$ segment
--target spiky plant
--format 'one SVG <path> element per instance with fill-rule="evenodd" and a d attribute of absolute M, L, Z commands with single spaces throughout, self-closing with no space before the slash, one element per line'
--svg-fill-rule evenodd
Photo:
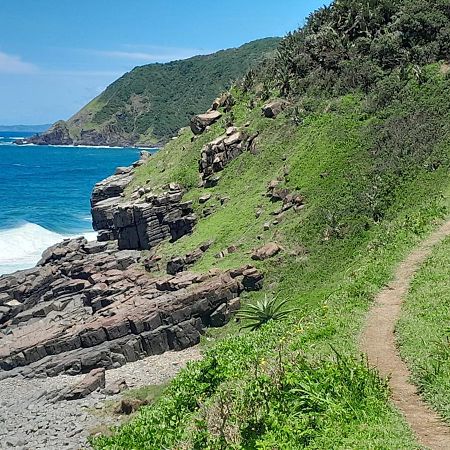
<path fill-rule="evenodd" d="M 252 332 L 271 320 L 281 320 L 287 317 L 291 313 L 295 311 L 295 309 L 286 309 L 287 300 L 278 301 L 278 297 L 269 298 L 266 294 L 263 300 L 259 300 L 254 303 L 249 304 L 243 307 L 236 315 L 237 318 L 246 320 L 246 323 L 240 328 L 243 329 L 249 328 Z"/>

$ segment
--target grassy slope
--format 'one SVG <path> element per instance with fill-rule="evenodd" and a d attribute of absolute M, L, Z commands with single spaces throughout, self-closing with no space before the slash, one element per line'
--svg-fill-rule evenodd
<path fill-rule="evenodd" d="M 354 374 L 362 371 L 360 383 L 343 369 L 340 362 L 331 363 L 335 349 L 344 355 L 357 355 L 357 337 L 373 295 L 388 281 L 397 262 L 445 216 L 448 206 L 448 167 L 450 140 L 445 128 L 449 114 L 449 81 L 433 67 L 429 68 L 429 80 L 421 86 L 412 80 L 403 92 L 408 99 L 374 115 L 368 113 L 361 98 L 346 96 L 315 108 L 298 128 L 288 117 L 271 120 L 261 118 L 259 108 L 247 110 L 248 97 L 235 92 L 238 102 L 233 111 L 237 126 L 250 120 L 250 129 L 260 131 L 257 155 L 243 154 L 226 168 L 218 186 L 210 190 L 214 196 L 228 196 L 230 200 L 212 215 L 201 220 L 192 234 L 173 244 L 163 244 L 159 250 L 165 257 L 182 254 L 193 249 L 204 240 L 214 238 L 215 244 L 193 270 L 203 271 L 212 267 L 229 268 L 250 262 L 251 249 L 267 241 L 276 240 L 286 249 L 277 259 L 256 264 L 266 275 L 264 292 L 248 295 L 244 301 L 274 292 L 300 309 L 290 321 L 270 325 L 255 333 L 240 333 L 235 323 L 207 335 L 209 353 L 203 362 L 192 366 L 177 378 L 155 407 L 144 409 L 140 416 L 111 439 L 99 439 L 96 448 L 252 448 L 284 448 L 416 448 L 404 423 L 388 404 L 382 383 L 373 382 L 371 374 L 354 362 Z M 221 442 L 211 431 L 211 424 L 204 417 L 220 403 L 221 393 L 228 392 L 232 411 L 230 421 L 245 423 L 255 407 L 247 397 L 252 397 L 251 385 L 262 380 L 252 375 L 263 359 L 274 372 L 278 351 L 287 360 L 304 358 L 322 375 L 321 394 L 330 399 L 326 406 L 312 408 L 313 416 L 307 414 L 299 396 L 291 393 L 281 402 L 270 400 L 257 428 L 241 429 L 242 441 L 234 446 Z M 137 173 L 136 185 L 147 182 L 156 187 L 171 181 L 178 181 L 190 188 L 185 198 L 192 199 L 199 215 L 202 209 L 196 199 L 206 191 L 198 188 L 197 162 L 202 145 L 223 133 L 225 119 L 191 144 L 189 131 L 169 144 Z M 428 142 L 434 153 L 424 159 L 415 156 L 406 164 L 407 172 L 398 175 L 398 161 L 372 151 L 374 126 L 380 125 L 388 130 L 393 119 L 414 115 L 418 111 L 439 113 L 441 134 Z M 263 232 L 263 223 L 275 219 L 270 213 L 279 207 L 264 196 L 268 182 L 283 173 L 285 167 L 290 168 L 286 186 L 299 190 L 306 198 L 306 208 L 300 212 L 288 211 L 278 225 Z M 311 399 L 314 383 L 307 370 L 287 363 L 286 373 L 291 374 Z M 382 192 L 383 220 L 373 223 L 370 212 L 374 202 L 366 200 L 374 189 Z M 230 245 L 239 245 L 239 251 L 220 260 L 213 256 Z M 414 146 L 416 126 L 403 130 L 402 139 Z M 438 154 L 444 164 L 430 171 L 426 164 Z M 263 207 L 262 217 L 255 219 L 255 210 Z M 373 168 L 381 166 L 382 182 Z M 347 391 L 348 386 L 360 386 L 351 392 Z"/>
<path fill-rule="evenodd" d="M 397 328 L 399 342 L 402 355 L 408 363 L 413 373 L 413 381 L 417 384 L 425 399 L 431 403 L 443 416 L 446 420 L 450 421 L 450 345 L 449 341 L 450 327 L 450 287 L 449 278 L 450 256 L 450 239 L 447 239 L 444 243 L 434 250 L 433 254 L 416 275 L 407 298 L 402 318 Z"/>
<path fill-rule="evenodd" d="M 149 145 L 166 140 L 175 134 L 179 128 L 188 124 L 192 115 L 205 111 L 219 93 L 229 88 L 232 82 L 240 78 L 252 67 L 265 56 L 274 51 L 280 38 L 268 38 L 252 42 L 235 49 L 224 50 L 210 55 L 198 56 L 185 60 L 172 62 L 165 64 L 151 64 L 137 67 L 114 82 L 108 88 L 68 121 L 71 136 L 79 139 L 81 130 L 98 130 L 112 124 L 120 135 L 142 145 Z M 115 117 L 120 116 L 120 121 Z"/>

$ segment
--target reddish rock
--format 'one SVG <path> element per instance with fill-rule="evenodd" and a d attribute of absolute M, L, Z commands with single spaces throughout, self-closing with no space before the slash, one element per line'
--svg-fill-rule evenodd
<path fill-rule="evenodd" d="M 105 368 L 98 368 L 94 369 L 88 374 L 77 384 L 61 394 L 61 397 L 66 400 L 74 400 L 83 398 L 87 396 L 96 390 L 105 387 Z"/>
<path fill-rule="evenodd" d="M 261 247 L 254 251 L 252 255 L 252 259 L 255 260 L 260 260 L 260 261 L 268 259 L 275 256 L 276 255 L 280 252 L 281 248 L 278 244 L 274 242 L 271 242 Z"/>

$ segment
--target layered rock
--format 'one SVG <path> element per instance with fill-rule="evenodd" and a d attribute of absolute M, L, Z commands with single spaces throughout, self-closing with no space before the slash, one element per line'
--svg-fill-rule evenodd
<path fill-rule="evenodd" d="M 223 325 L 229 319 L 242 291 L 261 288 L 262 275 L 250 266 L 228 272 L 212 271 L 200 275 L 187 272 L 162 278 L 150 278 L 139 266 L 140 251 L 120 251 L 114 242 L 92 244 L 81 238 L 66 241 L 49 249 L 37 268 L 0 277 L 0 295 L 3 314 L 0 326 L 0 378 L 20 374 L 29 376 L 86 373 L 97 367 L 113 368 L 149 355 L 182 349 L 198 343 L 203 327 Z"/>
<path fill-rule="evenodd" d="M 192 202 L 182 202 L 183 193 L 180 187 L 170 187 L 167 191 L 157 194 L 146 192 L 138 199 L 125 202 L 122 197 L 113 197 L 97 202 L 92 201 L 93 228 L 99 232 L 99 241 L 117 239 L 120 249 L 128 249 L 147 250 L 152 248 L 167 238 L 174 241 L 191 232 L 196 222 L 196 217 L 193 213 Z"/>
<path fill-rule="evenodd" d="M 225 134 L 221 136 L 209 143 L 202 149 L 201 156 L 199 163 L 199 168 L 204 186 L 207 187 L 213 186 L 217 181 L 216 174 L 224 169 L 228 163 L 237 157 L 245 151 L 250 149 L 257 134 L 250 136 L 245 132 L 241 131 L 234 127 L 230 127 Z"/>
<path fill-rule="evenodd" d="M 183 257 L 171 259 L 167 266 L 168 276 L 154 278 L 144 271 L 143 265 L 150 271 L 161 258 L 154 252 L 142 259 L 140 250 L 150 250 L 166 239 L 174 241 L 191 232 L 196 222 L 191 202 L 183 202 L 183 188 L 175 183 L 155 189 L 140 187 L 126 197 L 125 192 L 131 185 L 135 168 L 150 158 L 146 151 L 133 166 L 118 168 L 115 174 L 95 186 L 90 200 L 94 229 L 98 231 L 98 242 L 88 242 L 83 238 L 67 240 L 46 250 L 35 268 L 0 277 L 0 378 L 20 374 L 26 376 L 53 376 L 63 373 L 71 374 L 86 373 L 98 368 L 113 368 L 138 359 L 170 350 L 179 350 L 197 344 L 204 327 L 224 325 L 240 305 L 239 296 L 245 290 L 261 289 L 264 276 L 252 266 L 226 271 L 212 270 L 204 274 L 189 273 L 186 269 L 200 259 L 211 243 L 207 243 Z M 205 185 L 233 159 L 252 145 L 254 137 L 231 127 L 224 136 L 209 144 L 202 153 L 200 168 Z M 218 105 L 228 100 L 218 99 Z"/>
<path fill-rule="evenodd" d="M 199 246 L 198 248 L 191 252 L 187 254 L 183 257 L 179 256 L 171 258 L 167 263 L 166 268 L 167 273 L 171 275 L 175 275 L 180 272 L 184 271 L 190 266 L 194 264 L 201 259 L 203 255 L 209 248 L 213 243 L 213 241 L 207 241 Z"/>
<path fill-rule="evenodd" d="M 192 202 L 182 202 L 183 192 L 181 186 L 173 183 L 156 193 L 147 188 L 139 188 L 125 201 L 124 192 L 131 182 L 133 177 L 134 167 L 118 168 L 116 174 L 96 184 L 91 197 L 91 211 L 94 230 L 98 231 L 98 241 L 118 240 L 119 249 L 149 250 L 165 239 L 174 241 L 191 232 L 196 222 L 196 217 L 193 213 Z M 145 151 L 135 166 L 142 164 L 149 156 Z"/>

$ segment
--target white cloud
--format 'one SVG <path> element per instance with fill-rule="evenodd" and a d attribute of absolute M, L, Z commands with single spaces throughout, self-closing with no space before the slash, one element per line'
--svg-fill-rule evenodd
<path fill-rule="evenodd" d="M 117 77 L 123 75 L 124 71 L 113 71 L 91 70 L 49 70 L 47 71 L 41 71 L 40 74 L 45 75 L 65 76 L 70 77 Z"/>
<path fill-rule="evenodd" d="M 114 51 L 98 51 L 97 53 L 103 56 L 107 57 L 127 59 L 134 60 L 141 60 L 145 61 L 152 60 L 162 57 L 166 58 L 171 56 L 165 55 L 160 55 L 148 53 L 140 52 L 136 52 Z"/>
<path fill-rule="evenodd" d="M 139 62 L 165 62 L 184 59 L 200 54 L 211 53 L 204 50 L 197 49 L 179 48 L 166 47 L 150 46 L 146 48 L 138 48 L 138 46 L 123 46 L 129 48 L 129 51 L 119 50 L 86 50 L 90 53 L 109 58 L 124 59 Z"/>
<path fill-rule="evenodd" d="M 22 60 L 19 56 L 11 55 L 0 51 L 0 73 L 5 74 L 26 74 L 35 73 L 38 71 L 38 67 L 31 63 L 26 62 Z"/>

